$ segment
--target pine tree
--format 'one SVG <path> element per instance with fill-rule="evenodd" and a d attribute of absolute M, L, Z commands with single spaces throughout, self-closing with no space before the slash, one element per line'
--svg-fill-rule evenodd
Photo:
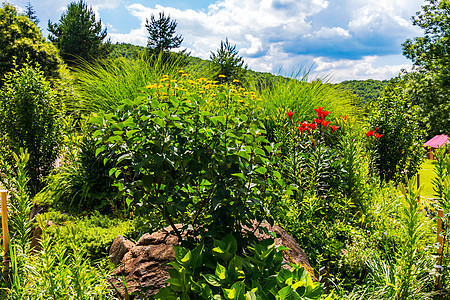
<path fill-rule="evenodd" d="M 175 20 L 171 20 L 169 16 L 165 17 L 164 12 L 159 12 L 159 19 L 156 19 L 152 13 L 150 20 L 150 22 L 147 18 L 145 27 L 147 28 L 149 35 L 147 47 L 151 53 L 158 53 L 162 51 L 168 51 L 174 48 L 178 48 L 181 44 L 184 38 L 180 35 L 175 35 L 177 23 Z"/>
<path fill-rule="evenodd" d="M 37 17 L 34 9 L 30 2 L 29 0 L 26 6 L 26 11 L 25 15 L 33 22 L 37 25 L 38 25 L 40 21 Z"/>
<path fill-rule="evenodd" d="M 212 62 L 214 71 L 216 72 L 215 78 L 217 81 L 224 82 L 235 80 L 243 81 L 245 74 L 247 70 L 247 65 L 244 65 L 244 61 L 242 57 L 238 55 L 238 51 L 236 49 L 236 45 L 231 46 L 227 37 L 225 41 L 221 41 L 220 49 L 217 49 L 217 53 L 211 52 L 210 58 Z M 224 74 L 225 78 L 218 76 Z"/>
<path fill-rule="evenodd" d="M 79 59 L 90 61 L 108 56 L 112 49 L 110 41 L 103 42 L 107 35 L 107 30 L 102 28 L 101 20 L 96 22 L 94 10 L 90 7 L 88 8 L 87 4 L 82 0 L 78 2 L 73 2 L 69 4 L 67 11 L 63 13 L 58 23 L 60 24 L 48 22 L 48 29 L 51 33 L 48 38 L 52 42 L 60 49 L 61 56 L 67 64 L 72 65 L 76 64 Z"/>

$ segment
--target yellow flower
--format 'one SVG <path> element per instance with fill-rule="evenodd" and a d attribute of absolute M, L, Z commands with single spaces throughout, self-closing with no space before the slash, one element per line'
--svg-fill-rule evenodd
<path fill-rule="evenodd" d="M 176 80 L 172 80 L 169 82 L 175 83 L 178 81 Z"/>
<path fill-rule="evenodd" d="M 222 74 L 218 75 L 219 78 L 226 78 L 226 76 Z"/>
<path fill-rule="evenodd" d="M 245 88 L 241 88 L 243 87 L 239 88 L 239 91 L 245 91 Z"/>
<path fill-rule="evenodd" d="M 177 71 L 180 73 L 186 73 L 184 72 L 186 71 L 182 70 Z"/>
<path fill-rule="evenodd" d="M 181 77 L 187 77 L 189 75 L 185 73 L 181 75 L 183 76 Z"/>
<path fill-rule="evenodd" d="M 231 82 L 236 83 L 240 82 L 239 81 L 238 79 L 235 79 Z"/>
<path fill-rule="evenodd" d="M 161 76 L 164 78 L 168 78 L 170 76 L 166 75 Z"/>

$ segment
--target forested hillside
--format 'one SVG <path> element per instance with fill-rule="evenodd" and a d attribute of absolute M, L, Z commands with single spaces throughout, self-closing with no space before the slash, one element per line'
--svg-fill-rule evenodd
<path fill-rule="evenodd" d="M 357 95 L 360 99 L 361 103 L 365 103 L 372 100 L 376 100 L 382 93 L 389 81 L 387 80 L 381 80 L 383 81 L 377 80 L 370 79 L 366 80 L 356 80 L 344 81 L 335 85 L 347 90 L 351 93 Z"/>

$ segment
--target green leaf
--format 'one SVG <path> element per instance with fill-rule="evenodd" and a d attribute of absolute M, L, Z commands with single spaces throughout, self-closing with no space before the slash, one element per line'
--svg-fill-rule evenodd
<path fill-rule="evenodd" d="M 231 174 L 231 175 L 239 178 L 243 180 L 246 180 L 246 178 L 243 173 L 235 173 Z"/>
<path fill-rule="evenodd" d="M 288 299 L 292 296 L 293 292 L 292 288 L 289 286 L 287 286 L 279 290 L 278 295 L 279 299 L 282 300 Z"/>
<path fill-rule="evenodd" d="M 219 280 L 215 275 L 211 274 L 202 274 L 203 278 L 205 278 L 205 279 L 209 284 L 213 286 L 220 287 L 221 285 L 220 281 Z"/>
<path fill-rule="evenodd" d="M 267 171 L 267 169 L 265 167 L 261 166 L 262 167 L 258 167 L 255 171 L 257 173 L 262 174 L 264 175 Z"/>

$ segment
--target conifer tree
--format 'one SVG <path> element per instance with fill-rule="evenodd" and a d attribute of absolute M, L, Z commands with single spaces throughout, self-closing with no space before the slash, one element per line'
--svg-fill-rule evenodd
<path fill-rule="evenodd" d="M 112 49 L 111 44 L 109 40 L 104 41 L 107 35 L 107 30 L 102 28 L 101 20 L 97 21 L 96 20 L 94 11 L 82 0 L 78 2 L 73 2 L 68 5 L 67 11 L 63 13 L 58 23 L 48 22 L 48 29 L 51 33 L 48 38 L 52 42 L 60 49 L 61 56 L 68 65 L 75 65 L 79 59 L 90 61 L 94 59 L 99 59 L 108 56 Z"/>

